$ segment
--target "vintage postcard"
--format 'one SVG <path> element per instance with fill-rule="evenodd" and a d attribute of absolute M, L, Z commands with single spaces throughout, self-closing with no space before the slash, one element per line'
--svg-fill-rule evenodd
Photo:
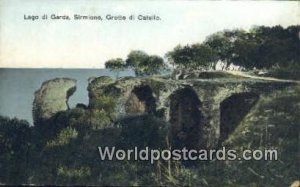
<path fill-rule="evenodd" d="M 0 0 L 0 185 L 65 186 L 151 186 L 252 187 L 300 187 L 300 5 L 300 1 L 163 1 L 50 0 Z"/>

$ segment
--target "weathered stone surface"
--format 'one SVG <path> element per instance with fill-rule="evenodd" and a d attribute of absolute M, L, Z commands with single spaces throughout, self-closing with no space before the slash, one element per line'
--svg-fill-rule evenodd
<path fill-rule="evenodd" d="M 206 148 L 213 147 L 227 138 L 229 134 L 233 132 L 240 122 L 260 98 L 269 94 L 277 90 L 282 90 L 287 87 L 294 86 L 296 83 L 261 80 L 231 78 L 209 79 L 198 79 L 176 80 L 168 79 L 160 77 L 136 78 L 126 78 L 115 80 L 109 77 L 104 76 L 92 79 L 88 86 L 89 98 L 89 106 L 83 108 L 90 110 L 102 110 L 106 100 L 113 101 L 114 106 L 110 112 L 116 114 L 117 121 L 129 116 L 137 116 L 145 114 L 152 114 L 160 117 L 170 123 L 172 137 L 174 142 L 180 142 L 181 146 L 201 148 Z M 76 81 L 72 79 L 60 78 L 62 79 L 55 79 L 45 82 L 35 94 L 33 113 L 34 120 L 39 120 L 48 119 L 58 112 L 63 111 L 68 109 L 68 97 L 75 91 Z"/>
<path fill-rule="evenodd" d="M 54 78 L 56 79 L 49 80 L 45 82 L 42 84 L 40 89 L 35 92 L 35 96 L 33 104 L 33 118 L 35 122 L 42 120 L 46 120 L 50 118 L 55 114 L 60 111 L 64 111 L 68 109 L 69 109 L 68 102 L 68 98 L 75 92 L 76 88 L 76 80 L 68 78 Z"/>
<path fill-rule="evenodd" d="M 149 113 L 154 113 L 156 109 L 156 101 L 153 95 L 153 92 L 149 85 L 143 85 L 142 86 L 138 86 L 133 89 L 126 103 L 125 104 L 125 110 L 127 114 L 142 114 L 146 113 L 151 114 Z"/>
<path fill-rule="evenodd" d="M 180 148 L 186 147 L 190 149 L 195 148 L 199 148 L 203 147 L 202 142 L 201 143 L 203 131 L 205 124 L 204 117 L 201 110 L 202 104 L 194 90 L 190 87 L 187 87 L 176 91 L 170 96 L 170 119 L 169 121 L 171 125 L 172 137 L 172 143 L 175 147 Z"/>
<path fill-rule="evenodd" d="M 147 78 L 126 78 L 114 81 L 107 78 L 103 78 L 95 79 L 89 86 L 90 104 L 99 98 L 104 95 L 113 97 L 116 104 L 116 114 L 119 119 L 127 116 L 138 115 L 150 113 L 156 114 L 161 113 L 160 115 L 174 127 L 173 131 L 173 135 L 180 139 L 183 138 L 187 142 L 194 141 L 198 145 L 205 147 L 211 147 L 216 146 L 220 137 L 221 129 L 226 133 L 227 128 L 233 129 L 235 127 L 220 127 L 221 123 L 221 103 L 233 95 L 238 94 L 251 93 L 255 95 L 255 101 L 262 95 L 267 95 L 277 90 L 281 90 L 287 87 L 295 85 L 290 83 L 261 80 L 245 79 L 212 79 L 214 80 L 200 79 L 176 80 L 155 77 Z M 243 116 L 251 107 L 254 102 L 247 97 L 236 97 L 238 102 L 246 104 L 236 105 L 237 104 L 229 105 L 236 102 L 232 101 L 226 106 L 227 108 L 242 107 L 249 103 L 249 108 L 244 113 L 240 115 L 241 120 Z M 187 88 L 196 96 L 192 98 L 191 94 L 180 94 L 175 97 L 171 97 L 178 92 Z M 232 111 L 244 111 L 241 109 L 237 108 Z M 222 134 L 223 138 L 228 135 Z M 230 125 L 237 125 L 235 124 L 227 124 Z M 189 137 L 195 135 L 196 137 Z M 223 115 L 222 119 L 225 119 Z"/>

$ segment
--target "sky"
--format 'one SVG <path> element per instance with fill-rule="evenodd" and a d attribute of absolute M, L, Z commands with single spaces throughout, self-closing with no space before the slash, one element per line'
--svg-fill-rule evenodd
<path fill-rule="evenodd" d="M 0 0 L 0 67 L 29 68 L 103 68 L 106 60 L 120 57 L 124 59 L 131 50 L 142 50 L 149 54 L 163 55 L 179 44 L 183 45 L 201 42 L 212 33 L 226 29 L 248 29 L 255 25 L 262 25 L 269 26 L 280 25 L 284 27 L 300 24 L 300 2 L 294 1 L 125 1 L 68 0 Z M 143 15 L 155 15 L 161 18 L 157 21 L 141 21 L 137 20 L 115 21 L 104 20 L 107 14 L 118 16 Z M 73 20 L 73 14 L 83 15 L 102 16 L 103 21 L 91 20 Z M 53 20 L 49 18 L 50 14 L 61 15 L 69 15 L 71 20 Z M 33 21 L 23 18 L 32 15 L 39 16 L 38 20 Z M 43 14 L 48 14 L 48 21 L 40 19 Z"/>

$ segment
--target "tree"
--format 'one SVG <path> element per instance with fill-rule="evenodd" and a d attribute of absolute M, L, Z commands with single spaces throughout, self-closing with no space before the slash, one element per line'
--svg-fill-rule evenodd
<path fill-rule="evenodd" d="M 113 72 L 114 70 L 117 74 L 117 78 L 119 76 L 119 72 L 125 69 L 126 65 L 125 67 L 125 63 L 121 58 L 117 58 L 115 59 L 111 59 L 105 62 L 105 67 L 112 70 Z"/>
<path fill-rule="evenodd" d="M 218 32 L 216 33 L 211 35 L 207 37 L 204 43 L 213 49 L 216 53 L 217 57 L 217 61 L 221 61 L 226 65 L 225 68 L 227 68 L 231 63 L 231 56 L 233 48 L 233 45 L 231 41 L 230 42 L 230 38 L 226 37 L 225 36 L 224 32 Z"/>
<path fill-rule="evenodd" d="M 215 63 L 216 63 L 217 58 L 217 54 L 210 46 L 203 44 L 194 44 L 192 45 L 187 45 L 183 47 L 179 46 L 175 47 L 173 51 L 169 52 L 166 56 L 171 64 L 173 64 L 181 68 L 185 68 L 186 69 L 190 68 L 195 69 L 195 68 L 200 69 L 209 69 L 213 68 Z"/>
<path fill-rule="evenodd" d="M 10 119 L 9 118 L 0 116 L 0 177 L 0 182 L 4 184 L 24 184 L 32 172 L 31 164 L 35 161 L 30 159 L 33 153 L 32 138 L 32 128 L 30 127 L 28 122 L 24 120 L 20 120 L 16 118 Z"/>
<path fill-rule="evenodd" d="M 132 68 L 137 76 L 150 75 L 158 74 L 161 70 L 163 70 L 166 66 L 163 59 L 160 57 L 156 55 L 152 55 L 150 56 L 146 53 L 142 51 L 138 50 L 134 50 L 129 53 L 127 58 L 126 61 L 126 66 Z"/>
<path fill-rule="evenodd" d="M 203 44 L 196 44 L 191 46 L 193 50 L 193 64 L 195 68 L 210 69 L 214 69 L 217 61 L 217 54 L 210 46 Z"/>
<path fill-rule="evenodd" d="M 138 50 L 134 50 L 130 52 L 127 57 L 126 61 L 126 65 L 129 67 L 135 68 L 139 66 L 139 64 L 143 63 L 145 61 L 149 58 L 149 55 L 143 51 Z"/>
<path fill-rule="evenodd" d="M 233 64 L 241 66 L 247 68 L 247 69 L 260 68 L 262 67 L 260 63 L 259 62 L 260 55 L 259 53 L 260 41 L 250 33 L 248 33 L 238 37 L 234 42 L 233 45 L 231 61 Z"/>
<path fill-rule="evenodd" d="M 188 52 L 190 52 L 189 47 L 188 45 L 183 47 L 181 45 L 177 45 L 174 49 L 166 54 L 166 56 L 170 64 L 171 64 L 175 67 L 176 66 L 180 68 L 186 68 L 189 63 L 191 54 Z"/>
<path fill-rule="evenodd" d="M 146 75 L 150 75 L 159 74 L 162 69 L 166 68 L 166 66 L 163 59 L 160 57 L 156 55 L 152 55 L 147 58 L 148 59 L 139 64 L 139 69 L 143 70 L 142 71 L 142 74 Z"/>
<path fill-rule="evenodd" d="M 292 26 L 285 29 L 280 26 L 269 27 L 261 26 L 255 26 L 247 32 L 243 30 L 226 30 L 211 35 L 206 39 L 205 44 L 209 46 L 217 52 L 218 59 L 227 64 L 227 68 L 231 63 L 248 69 L 269 69 L 275 67 L 286 67 L 299 61 L 299 55 L 300 45 L 298 36 L 299 30 L 299 26 Z"/>

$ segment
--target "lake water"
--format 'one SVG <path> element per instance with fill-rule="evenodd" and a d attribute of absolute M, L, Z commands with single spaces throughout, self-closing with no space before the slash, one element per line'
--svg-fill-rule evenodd
<path fill-rule="evenodd" d="M 112 72 L 107 69 L 12 69 L 0 68 L 0 115 L 10 117 L 10 118 L 15 117 L 26 120 L 32 124 L 32 105 L 34 98 L 34 92 L 39 89 L 42 83 L 47 80 L 53 79 L 59 77 L 65 77 L 72 78 L 77 80 L 77 88 L 75 93 L 70 97 L 69 101 L 69 105 L 71 108 L 76 106 L 77 102 L 78 103 L 88 104 L 88 94 L 87 90 L 88 82 L 88 78 L 92 77 L 107 76 L 116 77 L 116 73 Z M 131 70 L 128 70 L 120 72 L 119 76 L 134 76 L 134 72 Z"/>

